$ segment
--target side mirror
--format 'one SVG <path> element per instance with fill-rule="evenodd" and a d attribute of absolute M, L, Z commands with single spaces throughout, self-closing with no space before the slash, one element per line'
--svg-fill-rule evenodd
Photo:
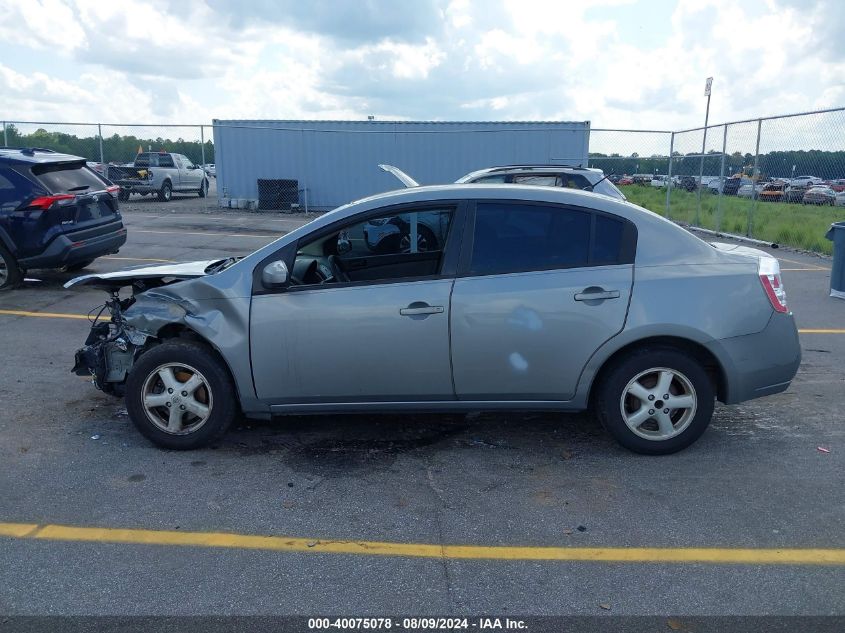
<path fill-rule="evenodd" d="M 288 281 L 288 269 L 284 261 L 278 260 L 266 265 L 262 272 L 262 284 L 267 288 L 278 288 L 284 286 Z"/>
<path fill-rule="evenodd" d="M 344 230 L 338 234 L 337 245 L 337 251 L 339 255 L 345 254 L 351 252 L 352 247 L 348 231 Z"/>

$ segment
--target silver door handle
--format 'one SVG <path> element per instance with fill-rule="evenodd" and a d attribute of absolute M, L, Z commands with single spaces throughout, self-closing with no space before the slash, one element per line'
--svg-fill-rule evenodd
<path fill-rule="evenodd" d="M 444 307 L 440 306 L 424 306 L 422 307 L 411 307 L 403 308 L 399 310 L 400 315 L 406 316 L 421 315 L 444 313 Z"/>
<path fill-rule="evenodd" d="M 602 300 L 618 298 L 620 297 L 620 292 L 616 290 L 610 291 L 583 292 L 574 294 L 574 299 L 577 301 L 583 301 Z"/>

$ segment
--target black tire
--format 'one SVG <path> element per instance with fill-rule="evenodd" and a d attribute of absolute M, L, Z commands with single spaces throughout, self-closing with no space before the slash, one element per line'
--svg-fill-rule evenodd
<path fill-rule="evenodd" d="M 593 404 L 598 418 L 607 431 L 624 447 L 637 453 L 653 455 L 669 454 L 682 450 L 696 441 L 709 425 L 715 405 L 715 391 L 711 378 L 699 362 L 691 355 L 671 347 L 652 347 L 639 349 L 620 359 L 607 369 L 597 387 Z M 667 439 L 649 439 L 638 434 L 627 425 L 622 413 L 622 399 L 629 382 L 642 373 L 654 368 L 665 368 L 681 374 L 691 386 L 696 402 L 696 407 L 682 431 Z M 646 425 L 656 425 L 656 421 L 648 420 L 638 426 L 639 433 L 647 434 L 651 432 Z M 666 409 L 675 415 L 682 412 Z M 677 425 L 681 418 L 672 423 Z"/>
<path fill-rule="evenodd" d="M 207 194 L 209 185 L 207 180 L 203 179 L 198 192 L 198 196 L 201 198 L 205 198 Z"/>
<path fill-rule="evenodd" d="M 1 243 L 0 246 L 0 292 L 15 288 L 21 281 L 23 277 L 23 272 L 19 267 L 15 258 Z"/>
<path fill-rule="evenodd" d="M 132 368 L 126 383 L 126 406 L 131 420 L 138 430 L 156 445 L 167 449 L 184 450 L 196 449 L 207 445 L 223 436 L 234 420 L 238 410 L 236 395 L 232 381 L 221 359 L 209 347 L 196 342 L 181 340 L 169 340 L 142 354 Z M 180 434 L 173 434 L 162 429 L 150 418 L 143 404 L 143 393 L 148 377 L 155 385 L 155 375 L 158 368 L 171 363 L 176 365 L 183 364 L 197 370 L 205 379 L 201 389 L 208 389 L 205 396 L 210 408 L 207 419 L 194 430 L 188 430 Z M 165 412 L 169 410 L 159 407 L 159 411 Z"/>
<path fill-rule="evenodd" d="M 81 270 L 87 267 L 92 263 L 93 263 L 94 259 L 90 259 L 70 265 L 66 266 L 65 269 L 66 272 L 76 272 Z"/>
<path fill-rule="evenodd" d="M 158 193 L 158 200 L 163 202 L 167 202 L 171 200 L 172 196 L 172 185 L 169 181 L 165 181 L 162 185 Z"/>
<path fill-rule="evenodd" d="M 121 201 L 128 201 L 130 196 L 129 192 L 122 189 L 121 189 L 118 194 L 118 200 Z"/>

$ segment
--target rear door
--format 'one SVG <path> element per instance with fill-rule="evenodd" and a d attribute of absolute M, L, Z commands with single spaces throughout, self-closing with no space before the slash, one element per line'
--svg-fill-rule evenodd
<path fill-rule="evenodd" d="M 469 221 L 471 228 L 452 295 L 451 310 L 451 342 L 454 383 L 458 399 L 487 401 L 516 400 L 564 401 L 573 398 L 581 370 L 595 350 L 624 327 L 632 284 L 637 229 L 628 220 L 587 209 L 517 201 L 485 202 L 479 202 Z"/>

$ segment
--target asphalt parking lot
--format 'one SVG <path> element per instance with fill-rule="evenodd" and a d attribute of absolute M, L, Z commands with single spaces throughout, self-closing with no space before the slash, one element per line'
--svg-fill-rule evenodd
<path fill-rule="evenodd" d="M 788 298 L 802 332 L 803 362 L 791 389 L 782 394 L 732 407 L 719 406 L 709 431 L 690 449 L 668 457 L 642 457 L 620 449 L 589 415 L 472 415 L 288 417 L 269 422 L 243 422 L 211 450 L 168 452 L 153 447 L 132 428 L 123 405 L 70 372 L 74 353 L 87 336 L 86 314 L 106 297 L 96 290 L 70 291 L 61 287 L 72 275 L 56 271 L 30 271 L 24 287 L 0 296 L 0 435 L 0 612 L 13 615 L 270 614 L 503 614 L 845 615 L 845 440 L 845 302 L 827 297 L 830 260 L 778 249 Z M 193 197 L 167 204 L 136 198 L 122 205 L 130 239 L 118 255 L 97 259 L 90 270 L 103 271 L 156 262 L 208 259 L 246 253 L 306 221 L 305 217 L 205 210 Z"/>

